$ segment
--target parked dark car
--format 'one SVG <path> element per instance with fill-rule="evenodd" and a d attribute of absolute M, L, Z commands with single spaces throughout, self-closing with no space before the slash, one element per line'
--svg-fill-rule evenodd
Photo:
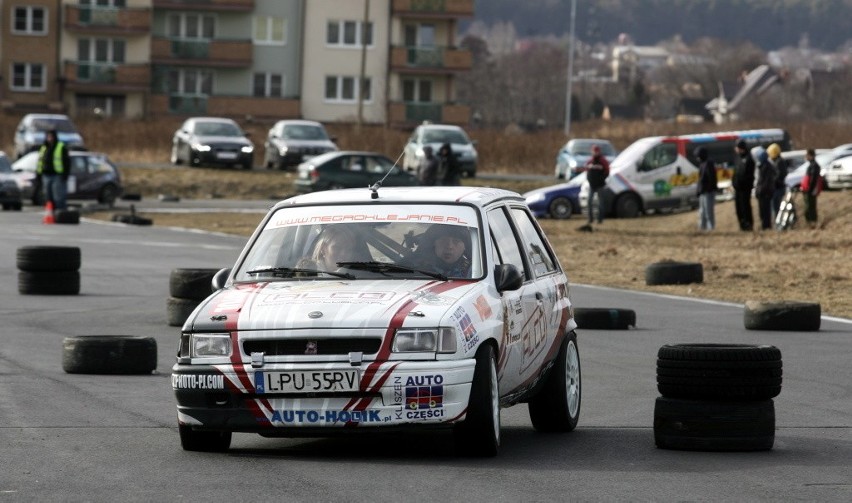
<path fill-rule="evenodd" d="M 69 153 L 71 165 L 68 196 L 68 200 L 79 200 L 96 199 L 99 203 L 112 206 L 117 198 L 124 192 L 119 171 L 113 162 L 104 153 L 73 151 Z M 19 185 L 22 189 L 24 199 L 30 199 L 34 205 L 44 205 L 44 197 L 41 187 L 40 178 L 36 174 L 39 152 L 31 152 L 12 164 L 12 168 L 18 178 Z"/>
<path fill-rule="evenodd" d="M 314 121 L 300 120 L 282 120 L 275 123 L 269 130 L 265 144 L 264 165 L 268 168 L 277 168 L 283 170 L 298 166 L 298 164 L 315 156 L 338 149 L 334 142 L 334 138 L 330 138 L 322 124 Z"/>
<path fill-rule="evenodd" d="M 46 132 L 52 130 L 56 130 L 59 141 L 65 143 L 70 150 L 85 150 L 83 139 L 73 122 L 67 115 L 59 114 L 26 114 L 16 128 L 14 140 L 15 148 L 15 158 L 19 159 L 29 152 L 36 150 L 43 144 Z"/>
<path fill-rule="evenodd" d="M 326 153 L 313 158 L 299 165 L 297 178 L 294 182 L 294 188 L 297 193 L 303 193 L 324 190 L 367 187 L 381 180 L 383 186 L 414 186 L 419 184 L 416 176 L 403 170 L 400 165 L 395 166 L 393 161 L 381 154 L 369 152 L 349 151 L 338 151 Z"/>
<path fill-rule="evenodd" d="M 4 152 L 0 152 L 0 204 L 3 210 L 21 210 L 22 206 L 22 199 L 20 187 L 12 169 L 10 161 Z"/>
<path fill-rule="evenodd" d="M 580 189 L 586 178 L 586 174 L 583 172 L 573 178 L 569 182 L 532 190 L 523 194 L 527 204 L 537 218 L 569 219 L 572 215 L 581 213 L 579 198 Z"/>
<path fill-rule="evenodd" d="M 174 134 L 172 139 L 171 160 L 173 164 L 186 164 L 190 166 L 214 165 L 237 166 L 250 170 L 253 166 L 254 146 L 240 126 L 235 121 L 226 118 L 206 117 L 194 117 L 186 120 Z"/>

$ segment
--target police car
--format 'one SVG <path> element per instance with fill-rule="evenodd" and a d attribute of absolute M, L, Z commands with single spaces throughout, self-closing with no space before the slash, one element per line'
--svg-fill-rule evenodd
<path fill-rule="evenodd" d="M 303 194 L 277 203 L 262 221 L 233 266 L 220 271 L 213 280 L 215 292 L 197 307 L 182 327 L 177 359 L 172 376 L 182 448 L 194 451 L 223 451 L 229 449 L 233 432 L 249 432 L 271 437 L 327 436 L 409 428 L 451 428 L 460 454 L 494 456 L 501 442 L 500 409 L 527 402 L 533 427 L 540 431 L 572 431 L 578 423 L 581 399 L 580 364 L 568 280 L 553 250 L 520 194 L 499 189 L 444 186 L 440 192 L 424 187 L 387 188 L 375 187 Z"/>

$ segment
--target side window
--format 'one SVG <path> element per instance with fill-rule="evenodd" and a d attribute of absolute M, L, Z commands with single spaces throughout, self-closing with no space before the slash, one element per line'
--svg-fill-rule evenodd
<path fill-rule="evenodd" d="M 379 174 L 383 175 L 389 170 L 390 166 L 386 166 L 384 161 L 380 158 L 372 157 L 366 157 L 367 172 L 374 174 Z"/>
<path fill-rule="evenodd" d="M 517 225 L 526 249 L 527 257 L 536 277 L 539 277 L 554 272 L 556 269 L 555 261 L 552 256 L 550 251 L 538 231 L 529 213 L 523 209 L 517 208 L 512 208 L 512 215 Z"/>
<path fill-rule="evenodd" d="M 525 280 L 529 280 L 530 276 L 525 266 L 522 253 L 518 245 L 513 228 L 508 218 L 503 209 L 495 209 L 488 212 L 490 231 L 498 253 L 504 264 L 512 264 L 518 267 L 523 273 Z"/>
<path fill-rule="evenodd" d="M 77 176 L 81 175 L 86 174 L 88 169 L 87 164 L 85 157 L 81 156 L 73 156 L 70 158 L 71 164 L 71 168 L 70 173 Z"/>
<path fill-rule="evenodd" d="M 665 143 L 655 147 L 645 154 L 639 166 L 639 171 L 652 171 L 664 166 L 671 164 L 677 159 L 677 146 L 673 143 Z"/>

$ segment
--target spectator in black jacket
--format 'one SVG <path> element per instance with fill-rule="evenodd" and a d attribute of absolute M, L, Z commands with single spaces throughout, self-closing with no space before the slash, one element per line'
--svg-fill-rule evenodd
<path fill-rule="evenodd" d="M 709 157 L 709 153 L 705 147 L 697 147 L 694 152 L 695 157 L 699 159 L 699 177 L 697 187 L 697 192 L 699 200 L 699 230 L 706 231 L 712 231 L 715 227 L 715 198 L 718 190 L 717 175 L 715 164 Z"/>
<path fill-rule="evenodd" d="M 774 164 L 769 163 L 767 151 L 762 151 L 759 155 L 759 163 L 757 169 L 757 179 L 755 187 L 755 194 L 758 200 L 758 205 L 761 222 L 761 230 L 772 229 L 772 223 L 774 219 L 772 213 L 772 200 L 775 190 L 775 186 L 777 175 Z"/>
<path fill-rule="evenodd" d="M 738 156 L 734 169 L 732 181 L 732 185 L 735 195 L 735 208 L 739 226 L 742 231 L 751 231 L 753 228 L 753 215 L 751 203 L 751 195 L 755 180 L 755 162 L 749 150 L 745 141 L 741 140 L 736 143 L 735 150 Z"/>

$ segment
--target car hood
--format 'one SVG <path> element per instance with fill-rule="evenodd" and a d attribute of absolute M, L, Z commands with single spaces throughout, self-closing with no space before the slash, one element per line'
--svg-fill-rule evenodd
<path fill-rule="evenodd" d="M 470 155 L 474 155 L 476 152 L 476 150 L 472 144 L 450 143 L 451 148 L 454 154 Z M 443 144 L 444 143 L 427 143 L 422 146 L 430 146 L 433 148 L 433 152 L 437 154 Z"/>
<path fill-rule="evenodd" d="M 329 140 L 306 140 L 300 139 L 296 140 L 292 139 L 279 139 L 274 139 L 274 142 L 285 145 L 296 147 L 323 147 L 336 149 L 337 148 L 335 144 Z"/>
<path fill-rule="evenodd" d="M 560 184 L 534 189 L 524 193 L 523 197 L 527 198 L 543 194 L 547 194 L 556 191 L 570 189 L 574 189 L 579 190 L 586 178 L 585 176 L 577 176 L 568 182 Z"/>
<path fill-rule="evenodd" d="M 83 140 L 80 134 L 75 132 L 58 132 L 58 139 L 67 145 L 72 146 L 83 146 Z M 41 131 L 35 131 L 31 133 L 32 142 L 40 144 L 44 142 L 45 136 L 45 132 Z"/>
<path fill-rule="evenodd" d="M 234 136 L 195 136 L 196 140 L 201 143 L 208 144 L 229 144 L 252 145 L 251 141 L 244 137 Z"/>
<path fill-rule="evenodd" d="M 443 318 L 451 313 L 454 306 L 474 289 L 483 287 L 479 281 L 393 280 L 361 281 L 314 280 L 310 281 L 282 281 L 235 285 L 219 291 L 200 304 L 184 325 L 183 331 L 280 330 L 308 329 L 325 327 L 340 328 L 385 328 L 391 326 L 395 317 L 404 316 L 403 326 L 436 326 Z"/>

